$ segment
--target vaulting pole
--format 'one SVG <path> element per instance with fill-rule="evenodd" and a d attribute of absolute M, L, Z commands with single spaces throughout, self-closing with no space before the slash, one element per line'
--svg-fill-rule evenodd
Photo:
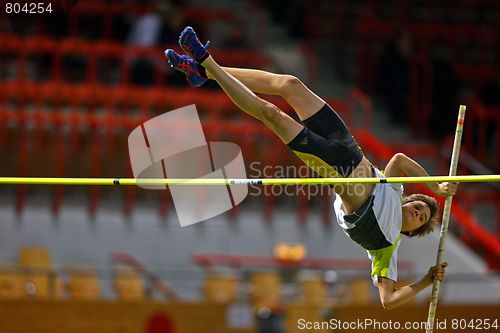
<path fill-rule="evenodd" d="M 460 105 L 459 110 L 455 135 L 449 172 L 449 176 L 455 176 L 456 174 L 459 157 L 463 127 L 466 109 L 466 105 Z M 445 246 L 452 203 L 453 196 L 448 196 L 446 199 L 444 208 L 440 234 L 440 238 L 436 262 L 436 266 L 440 266 L 443 262 L 445 253 Z M 433 282 L 432 294 L 429 308 L 426 332 L 431 333 L 433 332 L 440 285 L 440 282 L 436 278 Z"/>

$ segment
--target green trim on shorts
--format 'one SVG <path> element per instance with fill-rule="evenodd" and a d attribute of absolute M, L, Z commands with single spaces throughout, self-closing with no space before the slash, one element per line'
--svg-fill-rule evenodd
<path fill-rule="evenodd" d="M 325 161 L 319 157 L 315 155 L 308 153 L 298 151 L 291 149 L 308 167 L 317 173 L 324 178 L 339 178 L 343 176 L 333 167 Z"/>

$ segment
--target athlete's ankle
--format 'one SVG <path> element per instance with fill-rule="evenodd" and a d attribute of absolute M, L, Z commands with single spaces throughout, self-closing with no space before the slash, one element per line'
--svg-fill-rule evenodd
<path fill-rule="evenodd" d="M 198 70 L 201 77 L 205 79 L 209 79 L 207 70 L 200 64 L 198 64 Z"/>
<path fill-rule="evenodd" d="M 208 55 L 208 57 L 199 63 L 202 67 L 208 70 L 212 67 L 214 66 L 218 66 L 218 65 L 211 55 Z"/>

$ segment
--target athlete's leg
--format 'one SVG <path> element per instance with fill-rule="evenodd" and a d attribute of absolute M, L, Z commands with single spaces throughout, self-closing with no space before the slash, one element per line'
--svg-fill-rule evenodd
<path fill-rule="evenodd" d="M 285 143 L 290 142 L 302 130 L 303 126 L 297 122 L 273 104 L 266 101 L 257 96 L 248 88 L 234 77 L 219 66 L 211 56 L 206 59 L 201 64 L 210 74 L 213 79 L 216 80 L 221 87 L 236 105 L 241 109 L 252 116 L 260 120 L 276 133 Z"/>
<path fill-rule="evenodd" d="M 258 70 L 221 67 L 222 69 L 242 83 L 249 89 L 258 93 L 282 96 L 294 109 L 306 126 L 286 144 L 309 167 L 323 177 L 372 177 L 371 165 L 366 159 L 340 116 L 327 104 L 310 90 L 299 80 L 295 76 L 275 74 Z M 350 185 L 336 186 L 335 190 L 342 198 L 345 210 L 350 213 L 355 211 L 365 203 L 375 185 L 365 184 Z M 206 66 L 208 78 L 214 78 L 210 68 Z M 363 168 L 358 169 L 354 175 L 352 174 L 359 164 L 363 164 Z"/>
<path fill-rule="evenodd" d="M 226 72 L 233 76 L 251 90 L 258 93 L 282 96 L 293 108 L 301 120 L 309 118 L 325 105 L 325 101 L 318 96 L 304 85 L 299 79 L 292 75 L 278 74 L 268 72 L 260 70 L 238 68 L 222 67 Z M 208 78 L 212 79 L 213 77 L 211 72 L 207 71 Z"/>
<path fill-rule="evenodd" d="M 338 137 L 340 133 L 344 136 L 351 136 L 347 127 L 339 115 L 322 99 L 305 86 L 299 79 L 291 75 L 276 74 L 260 70 L 235 68 L 221 67 L 227 72 L 233 76 L 251 90 L 257 93 L 276 95 L 283 97 L 292 107 L 307 128 L 327 139 Z M 206 71 L 208 78 L 212 78 L 210 71 Z"/>
<path fill-rule="evenodd" d="M 292 79 L 285 95 L 290 99 L 301 112 L 301 117 L 304 121 L 306 128 L 295 121 L 272 104 L 263 100 L 255 95 L 252 91 L 218 65 L 198 39 L 195 32 L 190 27 L 186 27 L 179 38 L 179 44 L 192 60 L 184 59 L 169 49 L 166 53 L 170 62 L 175 68 L 183 71 L 187 74 L 188 82 L 193 81 L 189 75 L 199 77 L 203 75 L 199 68 L 200 65 L 215 79 L 228 95 L 241 109 L 264 122 L 269 127 L 312 168 L 317 170 L 322 176 L 333 177 L 340 174 L 345 177 L 349 176 L 353 169 L 362 158 L 362 154 L 357 146 L 353 147 L 352 136 L 344 137 L 349 132 L 337 114 L 319 98 L 307 89 L 300 81 Z M 264 89 L 255 83 L 257 75 L 249 78 L 251 72 L 239 71 L 239 75 L 246 74 L 246 79 L 253 88 Z M 318 128 L 321 132 L 316 132 L 314 127 Z M 349 167 L 343 168 L 346 163 Z M 294 95 L 299 97 L 294 100 Z"/>

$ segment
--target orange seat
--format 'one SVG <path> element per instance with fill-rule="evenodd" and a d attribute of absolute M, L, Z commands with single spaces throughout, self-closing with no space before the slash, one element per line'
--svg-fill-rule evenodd
<path fill-rule="evenodd" d="M 355 278 L 350 280 L 345 287 L 345 293 L 343 298 L 342 303 L 350 305 L 362 305 L 373 304 L 374 300 L 372 296 L 372 288 L 370 279 L 364 278 Z"/>
<path fill-rule="evenodd" d="M 14 267 L 0 267 L 0 299 L 17 299 L 25 297 L 24 284 L 24 277 L 19 270 Z"/>
<path fill-rule="evenodd" d="M 32 246 L 25 246 L 27 247 L 22 247 L 19 251 L 18 263 L 23 266 L 30 267 L 40 267 L 45 268 L 52 267 L 53 263 L 49 253 L 48 249 L 44 247 Z"/>
<path fill-rule="evenodd" d="M 54 264 L 47 248 L 38 246 L 27 246 L 20 248 L 18 262 L 23 278 L 23 289 L 28 296 L 38 298 L 62 297 L 62 286 L 60 278 L 54 268 Z"/>
<path fill-rule="evenodd" d="M 234 276 L 221 274 L 216 274 L 212 273 L 207 275 L 203 281 L 202 290 L 204 301 L 218 303 L 228 303 L 232 302 L 236 300 L 238 281 Z"/>
<path fill-rule="evenodd" d="M 301 291 L 300 300 L 307 304 L 314 305 L 325 305 L 328 301 L 327 291 L 326 286 L 324 280 L 318 277 L 310 277 L 304 279 L 300 281 L 301 287 Z"/>
<path fill-rule="evenodd" d="M 69 275 L 69 279 L 66 285 L 67 290 L 70 298 L 76 300 L 95 300 L 101 298 L 101 290 L 100 283 L 94 270 L 85 268 L 77 267 L 72 268 L 68 269 Z"/>
<path fill-rule="evenodd" d="M 113 285 L 119 300 L 129 301 L 142 300 L 145 298 L 145 292 L 143 280 L 141 278 L 138 274 L 130 270 L 121 270 L 116 271 Z"/>
<path fill-rule="evenodd" d="M 250 278 L 250 296 L 252 304 L 255 308 L 266 307 L 273 309 L 280 308 L 282 303 L 281 288 L 282 284 L 281 279 L 278 273 L 273 271 L 268 271 L 266 272 L 253 272 Z"/>

